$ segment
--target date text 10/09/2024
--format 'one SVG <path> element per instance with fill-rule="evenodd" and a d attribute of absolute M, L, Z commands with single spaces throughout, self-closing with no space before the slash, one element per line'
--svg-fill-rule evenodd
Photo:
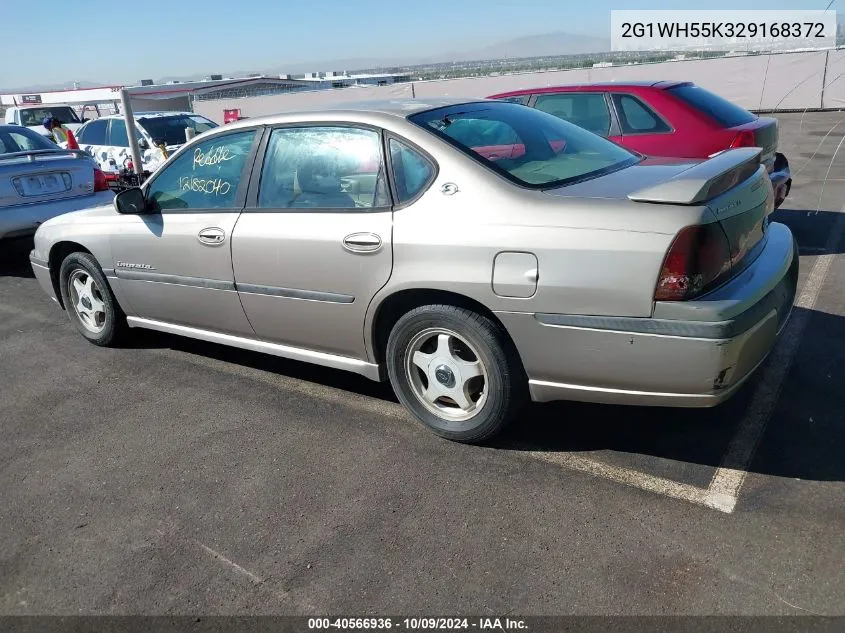
<path fill-rule="evenodd" d="M 404 618 L 308 618 L 308 630 L 385 630 L 389 629 L 408 630 L 526 630 L 529 628 L 524 620 L 512 618 L 486 617 L 472 618 L 442 618 L 438 617 Z"/>

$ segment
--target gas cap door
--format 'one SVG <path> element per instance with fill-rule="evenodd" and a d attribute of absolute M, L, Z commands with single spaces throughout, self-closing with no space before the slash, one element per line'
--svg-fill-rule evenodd
<path fill-rule="evenodd" d="M 538 278 L 538 259 L 533 253 L 523 252 L 499 252 L 494 259 L 492 287 L 495 294 L 501 297 L 514 298 L 530 298 L 536 293 Z"/>

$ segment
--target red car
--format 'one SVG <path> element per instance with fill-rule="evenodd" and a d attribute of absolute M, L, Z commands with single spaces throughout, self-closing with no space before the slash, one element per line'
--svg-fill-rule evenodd
<path fill-rule="evenodd" d="M 522 90 L 494 95 L 488 98 L 520 103 L 552 114 L 645 155 L 705 159 L 727 149 L 742 147 L 763 147 L 762 159 L 769 172 L 775 192 L 776 206 L 780 206 L 791 189 L 791 174 L 786 156 L 777 152 L 778 122 L 774 118 L 758 116 L 690 82 L 659 81 L 572 85 Z"/>

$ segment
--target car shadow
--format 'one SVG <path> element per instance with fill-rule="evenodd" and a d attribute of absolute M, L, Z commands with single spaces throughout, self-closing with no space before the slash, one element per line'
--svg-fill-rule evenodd
<path fill-rule="evenodd" d="M 29 260 L 29 254 L 34 245 L 32 236 L 25 238 L 17 238 L 0 240 L 0 276 L 28 278 L 35 278 Z"/>
<path fill-rule="evenodd" d="M 798 245 L 801 254 L 811 256 L 826 253 L 828 237 L 838 217 L 842 215 L 842 212 L 826 210 L 814 211 L 802 210 L 780 207 L 771 216 L 771 221 L 782 223 L 789 227 Z M 840 239 L 840 243 L 833 252 L 838 254 L 845 251 L 845 241 Z"/>
<path fill-rule="evenodd" d="M 517 420 L 499 437 L 477 450 L 496 450 L 599 455 L 648 469 L 657 461 L 678 464 L 677 471 L 691 465 L 717 469 L 733 437 L 748 420 L 749 401 L 764 374 L 759 370 L 733 398 L 713 409 L 690 409 L 620 406 L 570 402 L 527 405 Z M 824 481 L 845 481 L 845 462 L 840 455 L 845 442 L 845 396 L 831 387 L 845 372 L 845 346 L 839 345 L 835 353 L 827 353 L 831 340 L 845 341 L 845 318 L 813 310 L 809 317 L 803 340 L 771 416 L 750 471 L 774 476 Z M 253 352 L 151 331 L 138 330 L 133 342 L 134 347 L 165 348 L 281 375 L 392 402 L 398 402 L 388 383 L 376 383 L 354 374 Z M 796 307 L 795 317 L 803 310 Z"/>
<path fill-rule="evenodd" d="M 159 349 L 171 349 L 179 352 L 236 364 L 243 367 L 285 376 L 392 402 L 398 402 L 388 382 L 378 383 L 353 373 L 262 353 L 155 331 L 138 328 L 132 330 L 132 335 L 124 346 L 130 348 Z"/>

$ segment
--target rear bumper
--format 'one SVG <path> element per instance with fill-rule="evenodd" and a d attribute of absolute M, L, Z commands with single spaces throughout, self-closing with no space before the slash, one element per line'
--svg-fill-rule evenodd
<path fill-rule="evenodd" d="M 688 407 L 712 407 L 730 397 L 765 359 L 789 317 L 794 300 L 798 271 L 797 248 L 788 228 L 772 223 L 764 250 L 751 266 L 728 284 L 700 300 L 671 304 L 656 303 L 654 318 L 602 317 L 579 315 L 498 313 L 520 352 L 529 380 L 531 396 L 535 401 L 572 400 L 618 404 Z"/>
<path fill-rule="evenodd" d="M 775 195 L 775 208 L 780 207 L 790 192 L 792 181 L 790 168 L 787 158 L 782 153 L 776 153 L 773 169 L 769 174 Z"/>
<path fill-rule="evenodd" d="M 47 220 L 63 214 L 109 203 L 114 197 L 114 193 L 110 191 L 104 191 L 85 196 L 52 202 L 17 206 L 4 209 L 0 207 L 0 238 L 25 236 L 34 234 L 40 224 Z"/>

